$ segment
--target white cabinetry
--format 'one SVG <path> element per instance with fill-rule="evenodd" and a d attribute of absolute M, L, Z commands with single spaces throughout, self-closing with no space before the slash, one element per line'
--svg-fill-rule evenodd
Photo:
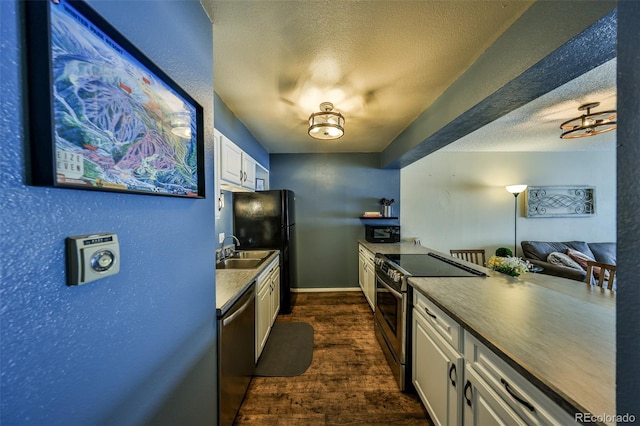
<path fill-rule="evenodd" d="M 483 379 L 479 377 L 472 368 L 467 368 L 465 372 L 466 382 L 464 389 L 464 425 L 466 426 L 521 425 L 527 425 L 486 383 Z"/>
<path fill-rule="evenodd" d="M 277 317 L 280 307 L 280 280 L 279 257 L 271 262 L 259 276 L 257 280 L 256 293 L 256 347 L 255 360 L 257 362 L 263 350 L 274 322 Z"/>
<path fill-rule="evenodd" d="M 220 177 L 222 180 L 232 184 L 241 185 L 243 181 L 243 151 L 236 145 L 223 135 L 220 136 Z"/>
<path fill-rule="evenodd" d="M 465 332 L 464 341 L 465 351 L 465 372 L 466 380 L 464 390 L 464 425 L 516 424 L 529 425 L 574 424 L 574 418 L 556 404 L 539 389 L 517 372 L 469 333 Z"/>
<path fill-rule="evenodd" d="M 242 187 L 249 189 L 253 191 L 255 190 L 256 164 L 257 164 L 255 160 L 247 154 L 243 153 L 242 156 L 242 181 L 241 183 Z"/>
<path fill-rule="evenodd" d="M 421 294 L 415 291 L 414 296 L 412 341 L 412 357 L 413 361 L 412 380 L 416 390 L 428 411 L 435 425 L 457 426 L 461 422 L 462 370 L 464 365 L 462 354 L 458 352 L 459 340 L 459 326 Z"/>
<path fill-rule="evenodd" d="M 575 423 L 573 418 L 539 389 L 478 340 L 418 291 L 414 290 L 412 315 L 412 381 L 431 418 L 436 425 L 488 426 L 493 425 L 555 425 Z"/>
<path fill-rule="evenodd" d="M 228 138 L 216 130 L 213 135 L 217 145 L 216 150 L 219 160 L 216 165 L 216 178 L 220 181 L 216 183 L 221 189 L 233 191 L 254 191 L 256 187 L 256 175 L 258 174 L 264 181 L 265 189 L 268 189 L 268 170 L 261 166 L 250 156 Z"/>
<path fill-rule="evenodd" d="M 279 261 L 271 269 L 271 297 L 270 301 L 271 315 L 271 326 L 275 321 L 280 309 L 280 274 Z"/>
<path fill-rule="evenodd" d="M 360 244 L 359 247 L 359 274 L 358 276 L 359 284 L 372 310 L 375 311 L 375 277 L 374 254 Z"/>

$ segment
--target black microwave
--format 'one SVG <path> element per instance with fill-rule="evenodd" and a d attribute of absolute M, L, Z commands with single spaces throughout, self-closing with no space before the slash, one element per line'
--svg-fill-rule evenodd
<path fill-rule="evenodd" d="M 365 225 L 365 237 L 366 241 L 373 243 L 395 243 L 400 242 L 400 225 Z"/>

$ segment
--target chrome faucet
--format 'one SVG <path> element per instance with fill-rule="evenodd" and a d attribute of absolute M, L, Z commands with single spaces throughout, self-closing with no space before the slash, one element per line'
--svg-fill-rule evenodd
<path fill-rule="evenodd" d="M 224 248 L 224 243 L 228 238 L 232 238 L 234 241 L 234 249 L 235 251 L 235 247 L 240 245 L 240 240 L 239 242 L 238 238 L 233 235 L 228 235 L 222 240 L 220 248 L 221 252 L 221 261 L 223 261 L 226 257 L 225 251 Z"/>

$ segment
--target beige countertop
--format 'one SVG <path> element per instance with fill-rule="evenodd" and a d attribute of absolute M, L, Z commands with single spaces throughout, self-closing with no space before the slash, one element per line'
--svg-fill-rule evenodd
<path fill-rule="evenodd" d="M 410 278 L 408 283 L 435 303 L 546 394 L 570 412 L 588 412 L 594 415 L 615 415 L 615 293 L 572 280 L 541 274 L 528 273 L 516 278 L 467 263 L 486 272 L 488 277 L 452 278 Z M 425 253 L 432 250 L 411 243 L 389 244 L 372 244 L 360 240 L 370 251 L 384 253 Z"/>
<path fill-rule="evenodd" d="M 223 315 L 246 290 L 276 257 L 279 256 L 279 251 L 275 249 L 275 253 L 273 254 L 257 268 L 253 269 L 216 269 L 216 312 L 217 316 Z"/>
<path fill-rule="evenodd" d="M 422 246 L 412 242 L 390 243 L 371 243 L 364 240 L 358 240 L 358 243 L 361 244 L 373 253 L 396 254 L 413 254 L 428 253 L 430 250 Z"/>

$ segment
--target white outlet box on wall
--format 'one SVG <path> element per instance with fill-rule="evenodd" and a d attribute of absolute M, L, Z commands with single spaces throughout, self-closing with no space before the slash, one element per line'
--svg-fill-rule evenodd
<path fill-rule="evenodd" d="M 219 234 L 219 244 L 222 244 L 225 238 L 225 234 L 226 233 L 222 232 L 220 233 Z"/>

